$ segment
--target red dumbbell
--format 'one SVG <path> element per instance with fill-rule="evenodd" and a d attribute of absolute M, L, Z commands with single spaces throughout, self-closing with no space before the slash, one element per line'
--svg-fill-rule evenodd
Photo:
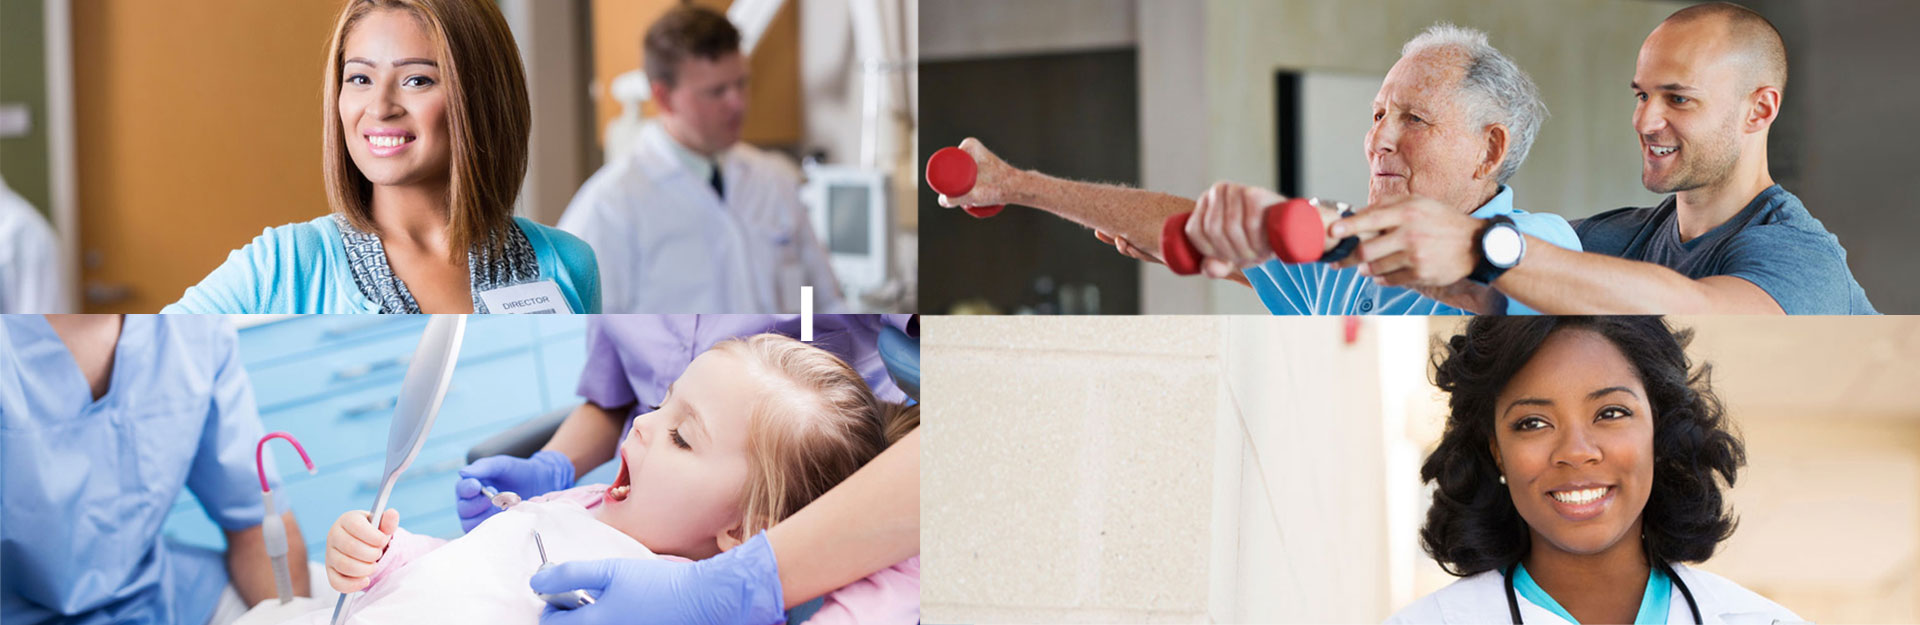
<path fill-rule="evenodd" d="M 949 197 L 956 197 L 964 195 L 972 190 L 976 181 L 977 167 L 971 155 L 956 147 L 947 147 L 936 151 L 927 161 L 926 181 L 936 192 Z M 1004 205 L 969 206 L 962 209 L 976 218 L 987 218 L 998 214 L 1004 209 Z"/>
<path fill-rule="evenodd" d="M 1325 229 L 1318 209 L 1305 198 L 1293 198 L 1267 207 L 1264 212 L 1263 224 L 1267 240 L 1276 254 L 1283 262 L 1295 264 L 1317 261 L 1324 253 Z M 1192 213 L 1188 212 L 1171 216 L 1164 222 L 1162 234 L 1162 255 L 1167 265 L 1178 275 L 1199 274 L 1202 258 L 1183 231 Z"/>

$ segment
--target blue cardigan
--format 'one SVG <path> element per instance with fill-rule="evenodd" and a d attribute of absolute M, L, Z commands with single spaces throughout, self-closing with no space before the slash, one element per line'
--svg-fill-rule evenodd
<path fill-rule="evenodd" d="M 340 231 L 331 214 L 310 221 L 269 228 L 243 248 L 230 253 L 226 261 L 174 303 L 164 308 L 161 313 L 219 314 L 248 313 L 306 314 L 323 313 L 379 313 L 379 307 L 361 293 L 349 266 Z M 574 311 L 589 314 L 601 312 L 596 259 L 590 246 L 571 234 L 516 216 L 514 221 L 526 235 L 536 255 L 541 279 L 553 280 Z"/>

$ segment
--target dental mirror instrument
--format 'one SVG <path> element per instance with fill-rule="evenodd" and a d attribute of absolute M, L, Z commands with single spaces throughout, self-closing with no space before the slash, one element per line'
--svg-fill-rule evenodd
<path fill-rule="evenodd" d="M 256 470 L 260 481 L 264 506 L 263 521 L 263 537 L 274 573 L 279 604 L 288 604 L 295 598 L 287 556 L 289 548 L 283 518 L 276 512 L 271 489 L 265 475 L 263 457 L 264 449 L 269 440 L 280 438 L 288 441 L 298 452 L 309 474 L 315 474 L 315 466 L 301 444 L 289 432 L 277 431 L 263 436 L 256 444 Z"/>
<path fill-rule="evenodd" d="M 523 500 L 516 493 L 509 491 L 505 492 L 499 491 L 493 487 L 483 485 L 482 488 L 483 493 L 488 496 L 493 505 L 503 510 L 509 510 Z"/>
<path fill-rule="evenodd" d="M 542 594 L 536 593 L 538 597 L 550 605 L 563 610 L 571 610 L 595 603 L 595 599 L 584 590 L 576 589 L 570 591 Z M 530 530 L 534 538 L 542 563 L 535 573 L 557 566 L 548 559 L 541 536 L 537 530 Z"/>
<path fill-rule="evenodd" d="M 434 315 L 429 320 L 407 368 L 395 405 L 390 428 L 384 476 L 369 517 L 377 525 L 399 476 L 419 454 L 448 390 L 463 339 L 467 318 L 463 315 Z M 340 625 L 354 593 L 340 595 L 330 622 L 334 625 Z"/>

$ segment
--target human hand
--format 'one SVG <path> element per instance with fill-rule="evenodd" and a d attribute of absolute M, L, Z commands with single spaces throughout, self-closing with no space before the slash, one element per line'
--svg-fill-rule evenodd
<path fill-rule="evenodd" d="M 1352 254 L 1334 265 L 1339 268 L 1359 266 L 1361 274 L 1371 277 L 1384 286 L 1420 287 L 1447 287 L 1465 279 L 1477 265 L 1476 239 L 1485 222 L 1434 200 L 1418 196 L 1406 196 L 1371 206 L 1351 217 L 1335 222 L 1330 228 L 1335 238 L 1358 235 L 1363 241 Z"/>
<path fill-rule="evenodd" d="M 957 196 L 940 195 L 938 200 L 940 205 L 947 208 L 962 207 L 979 207 L 1003 205 L 1016 201 L 1017 182 L 1020 171 L 1007 164 L 975 138 L 969 137 L 956 146 L 973 158 L 976 169 L 974 185 L 967 193 Z"/>
<path fill-rule="evenodd" d="M 379 559 L 383 554 L 397 528 L 398 511 L 388 508 L 383 514 L 378 528 L 373 525 L 369 512 L 364 510 L 349 511 L 340 516 L 329 530 L 326 541 L 327 549 L 324 561 L 329 585 L 340 593 L 351 593 L 366 587 Z"/>
<path fill-rule="evenodd" d="M 464 531 L 470 531 L 487 518 L 500 511 L 484 493 L 482 486 L 490 486 L 498 490 L 514 492 L 524 500 L 573 486 L 575 476 L 572 461 L 563 454 L 549 450 L 542 450 L 525 459 L 502 455 L 483 458 L 459 470 L 460 480 L 456 483 L 457 511 Z"/>
<path fill-rule="evenodd" d="M 647 625 L 658 624 L 711 625 L 766 625 L 784 620 L 783 592 L 771 546 L 763 533 L 734 548 L 706 560 L 694 562 L 636 559 L 611 559 L 563 563 L 535 574 L 528 583 L 536 593 L 548 594 L 580 589 L 596 597 L 595 603 L 568 611 L 548 606 L 540 619 L 543 625 Z"/>

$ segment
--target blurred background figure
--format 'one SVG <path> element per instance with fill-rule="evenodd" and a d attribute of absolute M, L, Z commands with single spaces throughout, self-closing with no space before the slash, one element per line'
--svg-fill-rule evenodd
<path fill-rule="evenodd" d="M 1405 4 L 1389 0 L 1238 2 L 1211 3 L 1170 0 L 922 0 L 921 5 L 922 157 L 975 136 L 1010 165 L 1068 179 L 1121 184 L 1193 199 L 1221 179 L 1271 189 L 1286 195 L 1365 203 L 1369 174 L 1361 143 L 1370 124 L 1370 103 L 1406 41 L 1437 21 L 1484 30 L 1492 43 L 1535 79 L 1550 115 L 1511 186 L 1524 191 L 1516 208 L 1575 220 L 1620 207 L 1653 205 L 1662 198 L 1642 186 L 1631 82 L 1640 45 L 1664 18 L 1695 2 L 1622 0 L 1569 3 L 1486 0 Z M 1801 198 L 1848 251 L 1848 265 L 1879 311 L 1895 314 L 1920 312 L 1920 289 L 1911 278 L 1920 266 L 1903 234 L 1920 228 L 1898 165 L 1920 133 L 1881 121 L 1902 115 L 1899 103 L 1920 97 L 1920 72 L 1894 60 L 1915 54 L 1904 25 L 1920 19 L 1920 5 L 1898 0 L 1741 0 L 1780 28 L 1795 88 L 1768 136 L 1772 179 Z M 1264 313 L 1255 292 L 1233 283 L 1183 278 L 1115 253 L 1084 228 L 1041 212 L 1017 207 L 984 221 L 938 205 L 934 191 L 922 187 L 918 202 L 927 233 L 923 312 L 1105 314 Z"/>
<path fill-rule="evenodd" d="M 0 314 L 32 312 L 61 313 L 69 310 L 70 303 L 59 241 L 44 217 L 34 206 L 8 186 L 4 178 L 0 176 Z"/>
<path fill-rule="evenodd" d="M 322 105 L 309 79 L 322 61 L 340 0 L 212 0 L 181 4 L 115 0 L 19 0 L 0 4 L 0 42 L 9 66 L 0 83 L 0 175 L 46 215 L 63 242 L 57 255 L 75 267 L 74 277 L 60 281 L 76 295 L 76 307 L 90 312 L 152 312 L 173 301 L 263 228 L 311 219 L 329 210 L 317 162 L 322 155 Z M 702 0 L 693 4 L 725 12 L 742 33 L 744 60 L 752 80 L 740 139 L 784 160 L 802 178 L 802 203 L 850 311 L 910 312 L 917 299 L 917 219 L 909 208 L 918 179 L 910 143 L 917 130 L 912 99 L 917 3 L 902 0 Z M 525 63 L 533 117 L 528 170 L 514 214 L 554 226 L 581 186 L 601 166 L 628 152 L 637 128 L 658 110 L 641 78 L 641 34 L 680 0 L 499 0 Z M 184 28 L 196 33 L 190 40 L 169 35 Z"/>

